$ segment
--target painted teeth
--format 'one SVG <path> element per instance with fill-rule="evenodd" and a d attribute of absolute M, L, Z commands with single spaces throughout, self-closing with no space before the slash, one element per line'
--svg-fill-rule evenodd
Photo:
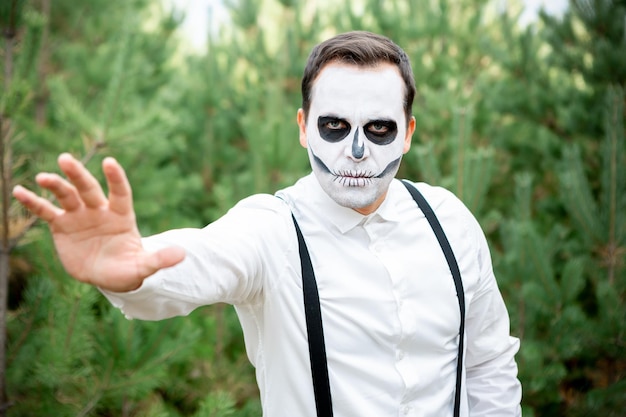
<path fill-rule="evenodd" d="M 334 177 L 334 181 L 335 181 L 344 186 L 349 187 L 363 187 L 367 185 L 372 183 L 373 181 L 371 177 L 364 177 L 344 176 L 338 175 Z"/>
<path fill-rule="evenodd" d="M 341 171 L 334 174 L 336 176 L 354 178 L 369 178 L 374 177 L 374 174 L 370 172 L 363 172 L 345 171 Z"/>

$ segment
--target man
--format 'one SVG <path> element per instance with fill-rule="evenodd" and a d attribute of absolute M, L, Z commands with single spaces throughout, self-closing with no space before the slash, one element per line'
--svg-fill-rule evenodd
<path fill-rule="evenodd" d="M 459 408 L 463 416 L 519 416 L 521 392 L 514 356 L 520 343 L 509 335 L 508 315 L 493 274 L 485 237 L 473 216 L 450 192 L 421 183 L 413 184 L 432 206 L 452 247 L 462 277 L 465 333 L 459 337 L 461 317 L 451 269 L 425 216 L 402 183 L 394 178 L 403 155 L 409 150 L 415 123 L 411 110 L 415 89 L 411 66 L 405 53 L 389 39 L 366 32 L 349 32 L 316 46 L 309 57 L 302 82 L 303 106 L 296 112 L 301 143 L 308 151 L 313 173 L 275 195 L 254 195 L 238 203 L 225 216 L 202 229 L 171 230 L 142 240 L 135 222 L 130 186 L 121 167 L 110 157 L 102 162 L 109 189 L 108 199 L 93 176 L 69 154 L 60 155 L 58 164 L 68 179 L 49 173 L 38 174 L 36 182 L 56 195 L 60 209 L 18 185 L 13 195 L 27 208 L 49 224 L 62 264 L 75 279 L 98 286 L 107 298 L 129 317 L 150 320 L 187 314 L 197 307 L 217 302 L 233 303 L 243 326 L 248 356 L 255 368 L 265 416 L 316 416 L 316 405 L 313 392 L 302 292 L 301 259 L 292 214 L 300 227 L 310 253 L 319 293 L 334 416 L 452 416 L 455 398 L 458 349 L 464 346 Z"/>

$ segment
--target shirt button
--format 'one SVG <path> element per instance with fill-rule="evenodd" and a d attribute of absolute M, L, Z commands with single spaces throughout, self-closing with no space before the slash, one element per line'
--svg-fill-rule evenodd
<path fill-rule="evenodd" d="M 411 406 L 408 405 L 404 407 L 403 411 L 404 415 L 408 415 L 409 414 L 411 410 Z"/>
<path fill-rule="evenodd" d="M 404 357 L 405 355 L 403 351 L 398 351 L 397 356 L 397 358 L 400 362 Z"/>

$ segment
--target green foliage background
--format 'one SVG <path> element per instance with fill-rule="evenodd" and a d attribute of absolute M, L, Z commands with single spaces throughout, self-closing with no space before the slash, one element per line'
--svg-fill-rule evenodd
<path fill-rule="evenodd" d="M 546 16 L 526 28 L 516 23 L 521 7 L 515 1 L 443 0 L 432 1 L 368 0 L 327 4 L 292 0 L 227 0 L 231 22 L 211 29 L 205 52 L 184 54 L 176 31 L 182 16 L 163 8 L 157 0 L 2 0 L 0 18 L 4 36 L 2 88 L 0 97 L 1 135 L 14 182 L 34 188 L 34 173 L 55 169 L 55 157 L 64 150 L 89 159 L 88 166 L 97 174 L 102 156 L 113 155 L 129 170 L 141 232 L 148 234 L 175 227 L 200 227 L 217 218 L 238 200 L 252 193 L 273 192 L 309 172 L 308 161 L 298 142 L 295 114 L 300 104 L 299 84 L 306 57 L 313 45 L 337 32 L 360 29 L 384 33 L 404 48 L 411 57 L 419 93 L 413 110 L 418 123 L 413 146 L 404 161 L 399 176 L 443 185 L 458 194 L 477 216 L 489 238 L 496 273 L 512 319 L 512 333 L 523 341 L 518 358 L 525 416 L 620 416 L 626 409 L 626 166 L 624 119 L 626 80 L 626 1 L 572 0 L 564 17 Z M 187 317 L 157 322 L 128 321 L 92 288 L 73 282 L 57 263 L 47 230 L 40 225 L 30 228 L 28 216 L 12 202 L 8 221 L 20 244 L 11 255 L 6 378 L 11 416 L 260 416 L 260 403 L 236 317 L 230 306 L 220 305 L 199 309 Z M 17 27 L 10 49 L 7 28 Z"/>

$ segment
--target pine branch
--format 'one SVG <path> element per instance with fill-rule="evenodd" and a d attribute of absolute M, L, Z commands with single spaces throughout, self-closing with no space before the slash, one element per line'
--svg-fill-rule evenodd
<path fill-rule="evenodd" d="M 422 145 L 416 145 L 412 154 L 416 157 L 417 161 L 423 181 L 429 182 L 435 184 L 439 184 L 441 181 L 441 174 L 435 151 L 434 143 L 430 141 Z"/>
<path fill-rule="evenodd" d="M 468 139 L 466 133 L 467 114 L 468 112 L 466 108 L 460 108 L 455 119 L 456 141 L 455 140 L 456 148 L 456 159 L 457 161 L 455 165 L 456 173 L 456 184 L 457 196 L 463 201 L 465 197 L 465 186 L 464 182 L 466 171 L 465 164 L 466 160 L 467 142 Z"/>
<path fill-rule="evenodd" d="M 610 284 L 614 284 L 616 272 L 621 265 L 626 248 L 620 246 L 623 242 L 624 237 L 623 222 L 618 213 L 623 213 L 624 207 L 619 207 L 622 200 L 626 183 L 624 179 L 626 175 L 624 165 L 624 133 L 623 112 L 624 94 L 621 88 L 616 87 L 610 89 L 607 95 L 607 103 L 605 129 L 605 139 L 603 156 L 604 166 L 602 186 L 603 192 L 602 204 L 606 211 L 605 217 L 607 232 L 607 240 L 601 250 L 602 263 L 608 268 L 608 280 Z"/>
<path fill-rule="evenodd" d="M 73 305 L 71 309 L 70 316 L 67 325 L 67 331 L 64 343 L 63 345 L 65 349 L 69 351 L 70 347 L 71 340 L 75 329 L 77 314 L 79 314 L 80 302 L 81 302 L 79 297 L 75 297 Z"/>
<path fill-rule="evenodd" d="M 122 30 L 119 42 L 120 45 L 117 50 L 117 54 L 114 59 L 113 72 L 105 92 L 103 103 L 101 120 L 105 136 L 109 127 L 114 119 L 114 115 L 119 111 L 119 101 L 122 90 L 123 80 L 125 79 L 127 62 L 131 52 L 130 44 L 132 40 L 131 33 L 132 24 L 130 20 L 130 13 L 125 9 L 124 18 L 125 22 L 122 22 Z"/>
<path fill-rule="evenodd" d="M 564 149 L 564 158 L 560 175 L 560 181 L 562 185 L 562 197 L 565 203 L 567 209 L 583 231 L 583 237 L 590 242 L 597 242 L 602 241 L 602 228 L 601 220 L 598 215 L 599 211 L 598 205 L 593 197 L 590 184 L 585 174 L 579 148 L 575 146 L 569 146 Z"/>
<path fill-rule="evenodd" d="M 89 401 L 80 411 L 76 416 L 77 417 L 85 417 L 89 415 L 94 408 L 95 408 L 102 397 L 102 392 L 99 392 L 99 393 L 89 400 Z"/>

